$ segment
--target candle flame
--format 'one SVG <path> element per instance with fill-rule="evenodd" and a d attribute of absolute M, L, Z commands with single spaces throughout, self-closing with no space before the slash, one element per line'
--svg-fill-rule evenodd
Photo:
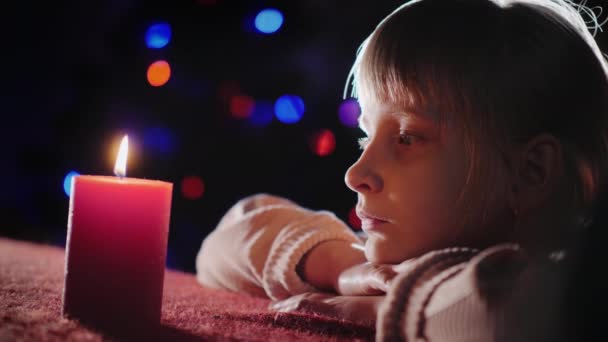
<path fill-rule="evenodd" d="M 128 135 L 125 135 L 122 140 L 120 146 L 116 161 L 114 171 L 115 175 L 122 178 L 126 176 L 126 169 L 128 149 Z"/>

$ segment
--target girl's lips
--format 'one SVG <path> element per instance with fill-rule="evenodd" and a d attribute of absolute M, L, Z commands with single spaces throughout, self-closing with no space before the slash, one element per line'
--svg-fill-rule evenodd
<path fill-rule="evenodd" d="M 385 223 L 389 223 L 389 221 L 387 220 L 365 212 L 363 209 L 357 208 L 356 213 L 359 218 L 360 218 L 361 222 L 361 226 L 362 230 L 367 231 L 365 232 L 376 230 Z"/>
<path fill-rule="evenodd" d="M 361 219 L 361 229 L 366 232 L 374 231 L 378 231 L 382 225 L 383 225 L 389 222 L 375 219 Z"/>

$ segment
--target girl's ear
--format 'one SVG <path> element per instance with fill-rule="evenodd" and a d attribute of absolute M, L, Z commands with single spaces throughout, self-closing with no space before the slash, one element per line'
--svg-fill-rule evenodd
<path fill-rule="evenodd" d="M 544 133 L 534 137 L 530 140 L 515 154 L 514 166 L 514 178 L 513 182 L 512 195 L 515 205 L 514 209 L 522 213 L 541 206 L 554 194 L 555 187 L 563 176 L 563 168 L 562 145 L 553 135 Z"/>

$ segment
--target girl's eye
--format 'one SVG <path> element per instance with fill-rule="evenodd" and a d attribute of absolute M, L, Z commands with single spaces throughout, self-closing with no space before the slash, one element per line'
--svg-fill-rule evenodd
<path fill-rule="evenodd" d="M 363 138 L 359 138 L 358 141 L 359 148 L 360 150 L 364 150 L 367 145 L 368 141 L 369 138 L 367 137 L 361 137 Z"/>
<path fill-rule="evenodd" d="M 413 144 L 418 140 L 419 140 L 419 137 L 407 133 L 403 133 L 398 136 L 398 142 L 400 145 L 404 145 L 409 146 Z M 358 139 L 358 143 L 360 150 L 364 150 L 368 144 L 369 140 L 369 137 L 363 137 Z"/>
<path fill-rule="evenodd" d="M 414 136 L 410 134 L 404 133 L 403 133 L 399 135 L 399 143 L 405 145 L 412 145 L 415 141 L 417 137 Z"/>

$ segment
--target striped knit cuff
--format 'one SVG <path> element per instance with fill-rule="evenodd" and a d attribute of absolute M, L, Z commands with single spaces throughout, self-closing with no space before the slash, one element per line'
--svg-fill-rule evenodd
<path fill-rule="evenodd" d="M 320 291 L 302 280 L 296 271 L 297 265 L 305 254 L 321 242 L 332 240 L 341 240 L 353 243 L 359 241 L 354 233 L 340 220 L 332 213 L 325 211 L 318 211 L 301 220 L 292 223 L 285 227 L 277 237 L 264 266 L 262 283 L 266 292 L 271 299 L 278 300 L 306 292 L 317 292 Z"/>
<path fill-rule="evenodd" d="M 464 248 L 449 248 L 430 252 L 417 259 L 409 271 L 399 275 L 394 279 L 386 298 L 379 310 L 376 341 L 414 341 L 417 336 L 423 334 L 424 326 L 424 317 L 423 313 L 425 302 L 427 301 L 426 294 L 419 291 L 421 284 L 430 281 L 429 285 L 438 278 L 432 279 L 436 277 L 452 276 L 461 270 L 464 266 L 454 266 L 467 261 L 479 251 L 474 249 Z M 425 286 L 426 289 L 434 290 L 435 286 Z"/>

